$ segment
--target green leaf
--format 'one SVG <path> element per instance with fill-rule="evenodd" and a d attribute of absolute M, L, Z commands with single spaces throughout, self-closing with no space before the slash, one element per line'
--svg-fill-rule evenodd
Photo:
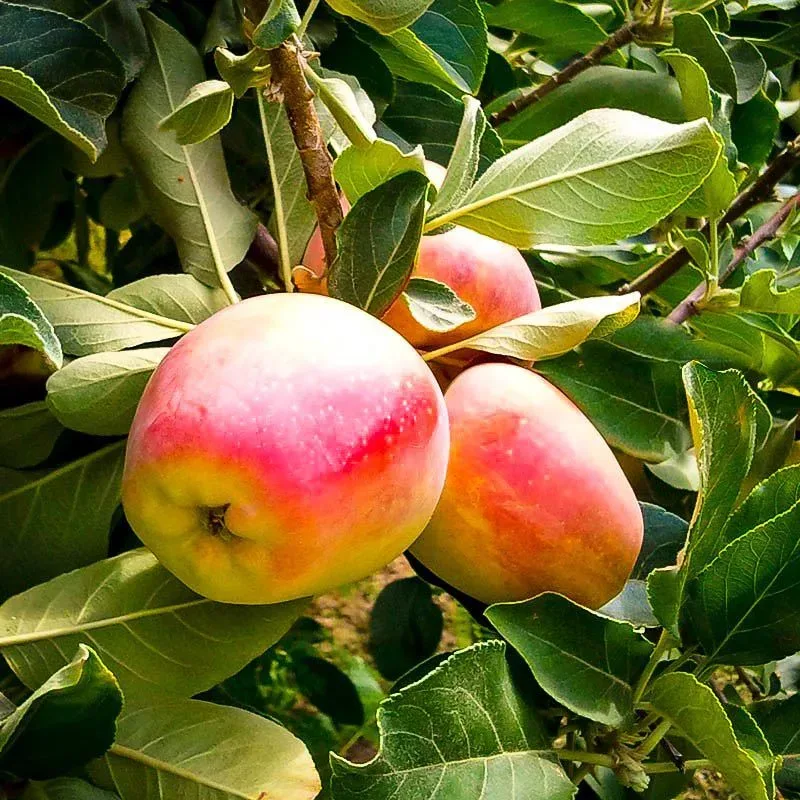
<path fill-rule="evenodd" d="M 464 340 L 435 351 L 436 356 L 465 348 L 476 349 L 496 354 L 528 361 L 555 357 L 568 352 L 589 339 L 605 337 L 634 320 L 639 313 L 640 297 L 636 292 L 618 296 L 609 295 L 585 298 L 554 305 L 535 311 Z"/>
<path fill-rule="evenodd" d="M 430 586 L 416 576 L 394 581 L 385 586 L 376 599 L 370 618 L 369 650 L 381 675 L 388 680 L 395 680 L 435 653 L 441 639 L 443 628 L 443 617 L 441 609 L 434 603 Z"/>
<path fill-rule="evenodd" d="M 431 4 L 431 0 L 329 0 L 328 4 L 337 12 L 370 26 L 382 33 L 389 34 L 399 29 L 409 27 Z"/>
<path fill-rule="evenodd" d="M 487 170 L 468 193 L 461 206 L 427 223 L 426 232 L 453 221 L 523 249 L 544 243 L 568 245 L 606 244 L 646 230 L 682 203 L 707 178 L 722 150 L 719 142 L 705 119 L 676 126 L 627 111 L 608 109 L 590 110 L 566 125 L 502 157 Z"/>
<path fill-rule="evenodd" d="M 767 66 L 761 54 L 755 45 L 746 39 L 740 38 L 734 38 L 721 33 L 716 35 L 726 52 L 734 71 L 736 82 L 736 93 L 734 97 L 737 104 L 743 104 L 752 99 L 761 89 L 767 74 Z"/>
<path fill-rule="evenodd" d="M 310 80 L 319 98 L 318 113 L 321 118 L 329 116 L 333 118 L 331 143 L 336 151 L 342 151 L 351 143 L 361 147 L 367 147 L 376 137 L 373 129 L 376 119 L 376 112 L 372 101 L 353 76 L 320 68 L 319 73 L 309 68 L 304 73 Z"/>
<path fill-rule="evenodd" d="M 444 283 L 428 278 L 412 277 L 404 290 L 402 297 L 414 319 L 428 330 L 440 332 L 449 332 L 468 322 L 474 320 L 476 315 L 472 306 L 459 298 L 457 294 Z"/>
<path fill-rule="evenodd" d="M 329 273 L 329 289 L 332 296 L 357 306 L 377 316 L 385 312 L 405 286 L 413 268 L 421 236 L 426 197 L 429 184 L 427 177 L 417 172 L 404 172 L 362 196 L 349 212 L 337 232 L 338 255 Z"/>
<path fill-rule="evenodd" d="M 634 578 L 644 579 L 655 569 L 666 567 L 675 564 L 679 553 L 685 543 L 688 530 L 688 523 L 680 517 L 667 511 L 659 506 L 648 503 L 640 503 L 643 512 L 644 528 L 644 537 L 642 547 L 632 574 Z"/>
<path fill-rule="evenodd" d="M 773 270 L 761 269 L 747 276 L 739 291 L 739 307 L 746 310 L 776 314 L 800 314 L 800 287 L 794 286 L 787 288 L 782 288 L 778 286 L 779 275 Z"/>
<path fill-rule="evenodd" d="M 800 590 L 796 578 L 800 562 L 800 542 L 797 537 L 797 527 L 800 520 L 800 505 L 796 504 L 788 510 L 764 521 L 732 542 L 695 578 L 686 584 L 681 628 L 687 641 L 699 641 L 711 663 L 750 665 L 776 660 L 800 650 Z"/>
<path fill-rule="evenodd" d="M 768 741 L 748 709 L 728 702 L 724 707 L 733 727 L 736 738 L 741 748 L 753 759 L 760 771 L 764 780 L 768 797 L 772 799 L 775 795 L 775 777 L 777 761 Z"/>
<path fill-rule="evenodd" d="M 152 348 L 113 353 L 100 353 L 77 359 L 51 376 L 47 383 L 47 403 L 53 414 L 65 427 L 85 433 L 101 436 L 125 435 L 128 431 L 141 395 L 153 371 L 168 352 L 170 348 Z"/>
<path fill-rule="evenodd" d="M 548 759 L 549 750 L 546 735 L 532 709 L 517 695 L 505 659 L 505 644 L 498 641 L 483 642 L 454 654 L 422 679 L 384 700 L 377 715 L 382 744 L 378 756 L 367 764 L 354 765 L 334 754 L 330 755 L 333 772 L 331 787 L 334 800 L 381 800 L 391 796 L 423 800 L 450 797 L 466 800 L 500 797 L 510 800 L 571 800 L 576 790 L 557 763 Z"/>
<path fill-rule="evenodd" d="M 115 721 L 122 708 L 122 695 L 114 675 L 106 668 L 95 653 L 81 644 L 74 658 L 49 678 L 20 706 L 0 723 L 0 773 L 5 771 L 18 777 L 42 780 L 57 777 L 82 766 L 92 759 L 102 756 L 115 740 Z"/>
<path fill-rule="evenodd" d="M 63 357 L 60 343 L 51 324 L 23 286 L 6 274 L 0 273 L 0 348 L 4 345 L 21 345 L 32 348 L 44 354 L 51 366 L 57 369 L 62 365 Z"/>
<path fill-rule="evenodd" d="M 293 0 L 271 0 L 265 15 L 255 28 L 252 34 L 252 41 L 255 46 L 264 49 L 270 49 L 275 48 L 290 37 L 299 27 L 301 19 Z"/>
<path fill-rule="evenodd" d="M 646 697 L 657 712 L 672 722 L 680 734 L 690 741 L 703 755 L 714 763 L 732 789 L 748 800 L 769 800 L 764 779 L 753 757 L 745 750 L 737 739 L 732 725 L 719 701 L 710 688 L 699 683 L 695 677 L 687 673 L 672 673 L 658 678 L 652 685 Z"/>
<path fill-rule="evenodd" d="M 78 356 L 127 348 L 180 336 L 228 303 L 221 290 L 209 288 L 189 275 L 160 275 L 148 277 L 114 290 L 103 296 L 50 280 L 0 267 L 0 272 L 12 277 L 25 287 L 53 325 L 65 351 Z"/>
<path fill-rule="evenodd" d="M 464 114 L 444 180 L 428 213 L 433 216 L 446 212 L 457 206 L 464 198 L 473 184 L 476 176 L 480 158 L 480 145 L 486 126 L 486 120 L 481 111 L 481 105 L 475 98 L 465 95 L 462 99 L 464 106 Z"/>
<path fill-rule="evenodd" d="M 333 170 L 335 179 L 342 189 L 349 202 L 353 204 L 363 195 L 395 176 L 411 170 L 425 175 L 425 159 L 421 148 L 417 147 L 413 151 L 404 154 L 394 143 L 381 139 L 376 139 L 364 147 L 350 146 L 335 159 Z"/>
<path fill-rule="evenodd" d="M 536 365 L 536 370 L 568 395 L 588 417 L 613 447 L 649 462 L 661 462 L 685 450 L 690 442 L 689 432 L 683 418 L 680 382 L 673 368 L 636 357 L 612 347 L 604 342 L 586 342 L 578 352 Z"/>
<path fill-rule="evenodd" d="M 45 473 L 8 473 L 0 470 L 0 517 L 4 521 L 0 539 L 4 553 L 13 553 L 13 557 L 0 559 L 0 597 L 8 596 L 68 570 L 83 566 L 104 557 L 107 552 L 109 531 L 112 515 L 119 501 L 124 448 L 124 442 L 117 442 Z M 60 662 L 31 684 L 37 685 L 64 662 Z"/>
<path fill-rule="evenodd" d="M 487 22 L 492 26 L 504 27 L 534 37 L 536 52 L 545 58 L 556 61 L 572 57 L 577 53 L 584 54 L 606 39 L 609 35 L 598 22 L 584 10 L 586 6 L 553 0 L 506 0 L 501 4 L 490 7 L 487 11 Z M 618 53 L 612 56 L 621 66 L 624 62 Z"/>
<path fill-rule="evenodd" d="M 90 784 L 78 778 L 58 778 L 44 782 L 35 781 L 28 783 L 20 800 L 119 800 L 118 796 Z"/>
<path fill-rule="evenodd" d="M 382 115 L 382 121 L 409 142 L 422 145 L 427 158 L 443 165 L 447 164 L 452 154 L 463 116 L 463 105 L 452 96 L 432 86 L 399 80 L 397 84 L 394 101 Z M 499 138 L 491 127 L 487 126 L 481 141 L 478 174 L 482 173 L 504 152 Z"/>
<path fill-rule="evenodd" d="M 152 705 L 126 709 L 119 719 L 117 739 L 102 761 L 92 768 L 92 773 L 114 788 L 123 800 L 155 800 L 159 798 L 200 797 L 218 800 L 237 800 L 241 798 L 279 798 L 283 800 L 313 800 L 320 789 L 319 778 L 305 745 L 284 728 L 269 719 L 240 709 L 200 701 L 163 698 Z"/>
<path fill-rule="evenodd" d="M 106 145 L 105 121 L 113 109 L 125 84 L 125 72 L 122 64 L 109 45 L 87 25 L 54 11 L 2 2 L 0 10 L 0 97 L 4 97 L 54 130 L 79 148 L 94 162 Z"/>
<path fill-rule="evenodd" d="M 488 53 L 486 24 L 477 0 L 434 0 L 425 11 L 413 24 L 384 37 L 359 28 L 358 35 L 377 52 L 394 74 L 408 80 L 431 84 L 449 93 L 477 93 L 487 64 Z"/>
<path fill-rule="evenodd" d="M 20 5 L 34 5 L 38 8 L 44 8 L 59 12 L 87 25 L 105 40 L 124 65 L 127 82 L 137 76 L 146 63 L 149 54 L 147 38 L 138 8 L 145 4 L 140 0 L 37 0 L 33 3 L 22 0 L 4 0 Z"/>
<path fill-rule="evenodd" d="M 704 16 L 697 13 L 685 13 L 676 15 L 673 21 L 674 30 L 673 41 L 674 46 L 684 53 L 695 58 L 707 74 L 709 82 L 714 88 L 736 99 L 737 93 L 736 74 L 728 54 Z"/>
<path fill-rule="evenodd" d="M 365 721 L 365 710 L 353 681 L 337 666 L 321 657 L 305 654 L 292 656 L 293 673 L 299 691 L 321 712 L 329 716 L 336 724 L 362 726 Z"/>
<path fill-rule="evenodd" d="M 227 82 L 219 80 L 208 80 L 191 87 L 179 105 L 158 124 L 161 129 L 175 131 L 177 142 L 181 145 L 188 145 L 203 142 L 220 131 L 230 121 L 233 108 L 234 94 Z"/>
<path fill-rule="evenodd" d="M 64 652 L 71 652 L 81 643 L 93 647 L 114 672 L 129 702 L 158 690 L 186 697 L 202 692 L 234 673 L 277 641 L 301 612 L 305 600 L 266 606 L 240 606 L 212 602 L 193 593 L 162 567 L 151 553 L 141 548 L 52 579 L 10 599 L 0 606 L 0 650 L 18 677 L 28 686 L 35 686 L 65 663 Z"/>
<path fill-rule="evenodd" d="M 215 64 L 221 76 L 230 86 L 236 97 L 241 99 L 250 88 L 265 86 L 269 81 L 271 69 L 268 59 L 268 54 L 259 49 L 253 49 L 242 55 L 236 55 L 222 46 L 215 48 L 214 57 Z"/>
<path fill-rule="evenodd" d="M 684 570 L 687 577 L 693 577 L 715 558 L 727 541 L 724 535 L 725 525 L 736 504 L 739 490 L 747 474 L 755 451 L 769 430 L 771 423 L 769 412 L 738 372 L 732 370 L 716 373 L 693 361 L 682 369 L 688 399 L 691 425 L 701 479 L 701 487 L 690 526 Z"/>
<path fill-rule="evenodd" d="M 605 617 L 627 623 L 637 628 L 659 627 L 660 623 L 655 616 L 648 597 L 646 581 L 629 578 L 621 592 L 598 610 Z"/>
<path fill-rule="evenodd" d="M 257 219 L 251 212 L 239 204 L 231 190 L 220 141 L 216 136 L 199 144 L 179 145 L 173 133 L 159 129 L 160 121 L 177 110 L 190 88 L 206 79 L 201 59 L 193 46 L 169 25 L 148 13 L 145 20 L 154 55 L 133 89 L 124 109 L 122 134 L 123 144 L 129 152 L 151 216 L 175 240 L 184 270 L 211 286 L 216 286 L 227 280 L 226 272 L 242 260 L 255 234 Z"/>
<path fill-rule="evenodd" d="M 713 125 L 715 120 L 715 111 L 707 75 L 696 59 L 681 52 L 668 51 L 660 55 L 673 69 L 681 89 L 686 119 L 691 120 L 704 118 Z M 698 198 L 692 197 L 687 202 L 687 211 L 695 214 L 717 216 L 728 207 L 736 194 L 737 184 L 725 158 L 720 158 L 709 176 L 697 192 Z"/>
<path fill-rule="evenodd" d="M 771 750 L 783 759 L 782 768 L 776 777 L 780 786 L 795 790 L 800 788 L 800 694 L 795 694 L 787 699 L 770 699 L 752 704 L 749 709 L 757 724 L 769 743 Z"/>
<path fill-rule="evenodd" d="M 772 151 L 773 143 L 780 127 L 781 118 L 778 108 L 762 89 L 749 102 L 734 107 L 731 119 L 731 136 L 737 151 L 737 158 L 752 168 L 755 175 L 759 167 L 764 164 Z"/>
<path fill-rule="evenodd" d="M 37 401 L 0 411 L 0 466 L 18 469 L 34 466 L 47 458 L 52 451 L 56 441 L 63 429 L 61 425 L 52 414 L 44 401 Z"/>
<path fill-rule="evenodd" d="M 146 211 L 139 193 L 135 178 L 131 172 L 115 178 L 109 187 L 102 195 L 99 201 L 98 208 L 101 224 L 105 227 L 118 232 L 129 229 L 132 225 L 144 216 Z"/>
<path fill-rule="evenodd" d="M 619 726 L 633 714 L 633 686 L 649 659 L 653 646 L 629 624 L 612 620 L 582 607 L 559 595 L 547 593 L 526 601 L 493 605 L 485 613 L 495 627 L 522 656 L 532 671 L 540 686 L 560 703 L 579 714 L 607 725 Z"/>
<path fill-rule="evenodd" d="M 681 123 L 686 119 L 678 85 L 674 78 L 666 75 L 601 64 L 580 74 L 574 79 L 520 112 L 499 127 L 498 131 L 505 144 L 516 148 L 567 123 L 580 114 L 591 109 L 607 107 L 627 110 L 656 117 L 668 122 Z"/>
<path fill-rule="evenodd" d="M 728 520 L 724 530 L 724 538 L 726 542 L 732 542 L 763 523 L 791 509 L 800 499 L 800 465 L 790 465 L 774 473 L 755 487 L 748 495 Z"/>

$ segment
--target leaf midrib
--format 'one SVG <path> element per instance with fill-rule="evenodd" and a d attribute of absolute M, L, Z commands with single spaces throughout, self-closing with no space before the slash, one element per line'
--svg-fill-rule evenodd
<path fill-rule="evenodd" d="M 697 144 L 692 142 L 683 141 L 671 145 L 638 152 L 634 156 L 626 155 L 548 176 L 529 183 L 507 189 L 478 199 L 452 210 L 429 221 L 425 227 L 425 233 L 429 232 L 493 203 L 562 181 L 626 163 L 633 162 L 656 155 L 669 153 L 673 151 L 684 149 L 689 145 Z M 711 168 L 716 164 L 716 159 Z"/>
<path fill-rule="evenodd" d="M 238 790 L 224 785 L 205 777 L 179 767 L 163 760 L 147 755 L 140 751 L 114 743 L 108 752 L 122 758 L 138 762 L 159 771 L 168 773 L 214 790 L 223 792 L 241 800 L 257 800 L 265 794 L 263 792 L 257 795 L 243 794 Z"/>
<path fill-rule="evenodd" d="M 47 630 L 37 630 L 26 633 L 4 637 L 0 637 L 0 650 L 6 648 L 44 640 L 79 634 L 83 632 L 117 625 L 149 617 L 175 613 L 182 610 L 213 602 L 205 598 L 193 600 L 167 606 L 160 606 L 84 623 L 76 624 L 66 627 Z"/>

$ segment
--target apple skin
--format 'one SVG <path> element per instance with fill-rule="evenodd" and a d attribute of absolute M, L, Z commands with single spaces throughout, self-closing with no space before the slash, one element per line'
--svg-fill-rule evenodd
<path fill-rule="evenodd" d="M 522 600 L 551 590 L 591 608 L 599 608 L 620 592 L 637 559 L 642 542 L 643 520 L 636 497 L 608 445 L 591 423 L 565 395 L 538 375 L 518 366 L 506 364 L 483 364 L 470 368 L 456 378 L 445 395 L 451 426 L 450 464 L 442 497 L 427 528 L 412 547 L 412 553 L 433 573 L 463 592 L 486 603 Z"/>
<path fill-rule="evenodd" d="M 217 601 L 253 604 L 278 602 L 318 593 L 361 578 L 384 566 L 409 546 L 426 525 L 438 501 L 445 478 L 449 444 L 447 414 L 442 394 L 430 370 L 409 344 L 379 320 L 341 301 L 314 295 L 278 294 L 250 299 L 220 311 L 183 337 L 156 369 L 139 403 L 128 441 L 122 491 L 124 509 L 131 526 L 167 569 L 199 594 Z"/>
<path fill-rule="evenodd" d="M 476 312 L 475 319 L 449 332 L 437 332 L 428 330 L 414 319 L 402 297 L 398 298 L 382 317 L 383 321 L 396 330 L 415 347 L 429 349 L 440 347 L 460 341 L 541 308 L 541 302 L 535 281 L 525 260 L 516 248 L 464 227 L 456 226 L 446 232 L 423 236 L 412 277 L 429 278 L 445 283 L 464 301 L 470 304 Z M 326 293 L 326 283 L 317 279 L 325 270 L 325 258 L 320 234 L 317 228 L 307 246 L 302 264 L 309 272 L 300 268 L 294 273 L 299 290 Z M 444 168 L 432 162 L 426 162 L 426 172 L 433 183 L 439 187 L 444 176 Z M 345 214 L 350 206 L 343 198 L 342 203 Z"/>

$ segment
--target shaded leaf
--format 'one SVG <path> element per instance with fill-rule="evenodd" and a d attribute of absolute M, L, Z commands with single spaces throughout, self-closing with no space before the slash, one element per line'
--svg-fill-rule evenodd
<path fill-rule="evenodd" d="M 125 84 L 125 72 L 122 64 L 109 45 L 87 25 L 51 10 L 7 3 L 1 3 L 0 12 L 0 97 L 5 97 L 73 143 L 94 161 L 106 145 L 105 120 L 113 109 Z"/>
<path fill-rule="evenodd" d="M 642 546 L 632 574 L 634 578 L 644 579 L 653 570 L 675 564 L 679 553 L 685 543 L 688 530 L 688 522 L 660 507 L 649 503 L 640 503 L 644 522 L 644 536 Z"/>
<path fill-rule="evenodd" d="M 580 715 L 608 725 L 619 726 L 633 714 L 633 685 L 652 654 L 653 646 L 629 624 L 610 619 L 582 607 L 559 595 L 547 593 L 523 602 L 498 604 L 487 609 L 486 615 L 495 627 L 523 657 L 542 688 L 559 702 Z"/>
<path fill-rule="evenodd" d="M 416 576 L 388 583 L 379 594 L 371 611 L 369 648 L 380 674 L 390 680 L 395 680 L 419 663 L 432 655 L 438 646 L 443 632 L 443 617 L 441 609 L 433 602 L 430 586 Z"/>
<path fill-rule="evenodd" d="M 83 566 L 104 557 L 107 553 L 109 530 L 112 515 L 119 502 L 124 442 L 117 442 L 45 473 L 9 473 L 0 471 L 0 516 L 4 521 L 0 534 L 3 552 L 13 552 L 15 557 L 0 559 L 0 597 L 8 596 L 68 570 Z M 39 674 L 33 685 L 38 685 L 65 662 L 54 663 L 47 674 Z"/>
<path fill-rule="evenodd" d="M 44 779 L 57 777 L 81 767 L 92 759 L 102 756 L 114 741 L 116 729 L 115 722 L 122 708 L 122 695 L 114 675 L 106 668 L 94 652 L 81 644 L 74 659 L 50 677 L 21 705 L 0 723 L 0 773 L 5 771 L 19 778 Z"/>
<path fill-rule="evenodd" d="M 63 429 L 61 425 L 52 414 L 44 401 L 38 401 L 11 408 L 0 410 L 0 466 L 19 469 L 34 466 L 43 461 L 50 455 L 57 439 Z"/>
<path fill-rule="evenodd" d="M 269 5 L 264 16 L 254 29 L 252 35 L 252 41 L 255 46 L 264 49 L 270 49 L 275 48 L 290 37 L 299 27 L 301 19 L 293 0 L 272 0 Z"/>

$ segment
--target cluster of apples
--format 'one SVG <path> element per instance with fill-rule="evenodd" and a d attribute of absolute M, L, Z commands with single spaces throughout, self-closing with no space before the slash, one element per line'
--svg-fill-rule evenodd
<path fill-rule="evenodd" d="M 430 571 L 463 592 L 486 603 L 524 599 L 545 591 L 556 591 L 597 609 L 620 592 L 637 558 L 642 538 L 642 517 L 636 498 L 611 450 L 587 418 L 561 392 L 530 370 L 508 363 L 483 363 L 463 370 L 444 393 L 415 347 L 436 347 L 468 337 L 541 307 L 536 285 L 524 259 L 515 248 L 457 226 L 445 233 L 423 238 L 414 275 L 443 281 L 474 307 L 476 319 L 449 333 L 434 333 L 417 323 L 400 300 L 379 320 L 343 302 L 315 293 L 278 294 L 250 299 L 219 312 L 178 341 L 154 373 L 139 404 L 129 439 L 123 482 L 123 504 L 131 526 L 168 569 L 201 595 L 227 603 L 272 603 L 322 592 L 373 573 L 408 548 Z M 324 294 L 324 259 L 318 235 L 310 242 L 304 262 L 310 276 L 304 287 Z"/>

